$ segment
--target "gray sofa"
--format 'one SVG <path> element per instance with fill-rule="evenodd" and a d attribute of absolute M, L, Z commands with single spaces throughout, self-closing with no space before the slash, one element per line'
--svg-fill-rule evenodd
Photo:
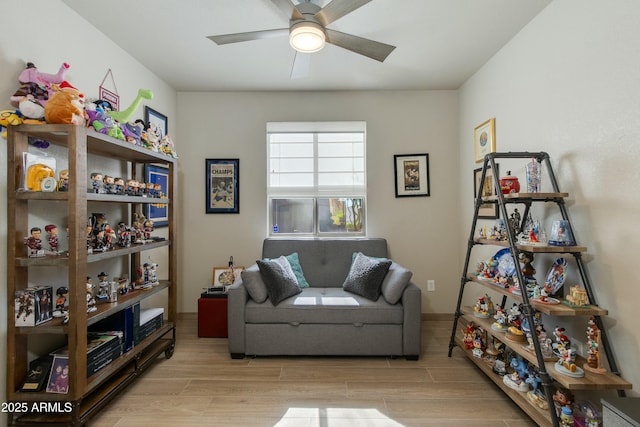
<path fill-rule="evenodd" d="M 342 286 L 350 270 L 354 253 L 359 252 L 371 257 L 387 258 L 387 240 L 380 238 L 362 238 L 358 239 L 264 239 L 262 257 L 272 259 L 297 253 L 300 265 L 309 285 L 296 295 L 287 298 L 275 305 L 268 299 L 259 303 L 253 300 L 248 289 L 255 295 L 255 283 L 261 282 L 259 269 L 255 264 L 243 271 L 242 278 L 230 287 L 228 295 L 228 344 L 231 357 L 286 355 L 387 356 L 403 356 L 411 360 L 419 359 L 421 336 L 421 290 L 409 280 L 412 273 L 394 262 L 386 274 L 381 296 L 375 301 L 344 290 Z M 407 286 L 391 288 L 393 280 L 403 276 Z"/>

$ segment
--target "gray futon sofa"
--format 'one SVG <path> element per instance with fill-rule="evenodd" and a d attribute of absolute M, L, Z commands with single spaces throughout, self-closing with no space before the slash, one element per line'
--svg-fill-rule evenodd
<path fill-rule="evenodd" d="M 309 286 L 273 305 L 267 293 L 260 269 L 264 264 L 259 261 L 242 272 L 241 279 L 230 287 L 228 297 L 228 344 L 231 357 L 285 355 L 388 356 L 402 356 L 412 360 L 419 359 L 421 336 L 421 290 L 410 280 L 412 272 L 394 262 L 384 276 L 380 296 L 374 301 L 342 288 L 347 276 L 351 277 L 352 263 L 357 257 L 353 254 L 362 253 L 366 262 L 372 259 L 367 257 L 387 258 L 387 240 L 380 238 L 361 238 L 357 239 L 264 239 L 262 254 L 263 259 L 275 259 L 284 255 L 289 259 L 297 254 L 302 273 Z"/>

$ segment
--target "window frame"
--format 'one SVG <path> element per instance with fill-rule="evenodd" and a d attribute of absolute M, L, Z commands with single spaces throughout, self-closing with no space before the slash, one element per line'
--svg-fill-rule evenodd
<path fill-rule="evenodd" d="M 272 237 L 332 237 L 355 238 L 367 236 L 367 190 L 366 143 L 367 137 L 365 121 L 346 121 L 344 122 L 268 122 L 266 135 L 267 155 L 267 236 Z M 362 184 L 355 184 L 343 186 L 318 185 L 318 177 L 321 173 L 318 167 L 318 161 L 325 157 L 319 157 L 318 148 L 322 143 L 318 141 L 318 135 L 330 133 L 357 133 L 362 135 L 362 163 L 361 168 Z M 271 151 L 272 147 L 271 134 L 286 134 L 284 133 L 314 134 L 312 139 L 313 149 L 313 186 L 272 186 L 272 173 L 271 166 L 272 159 L 277 159 L 278 155 L 272 158 Z M 320 207 L 318 201 L 324 199 L 361 199 L 360 221 L 362 225 L 360 231 L 321 231 L 320 216 Z M 283 232 L 275 229 L 276 224 L 272 202 L 279 199 L 288 199 L 293 200 L 311 199 L 313 203 L 311 215 L 312 225 L 312 232 Z M 356 160 L 358 155 L 351 155 Z"/>

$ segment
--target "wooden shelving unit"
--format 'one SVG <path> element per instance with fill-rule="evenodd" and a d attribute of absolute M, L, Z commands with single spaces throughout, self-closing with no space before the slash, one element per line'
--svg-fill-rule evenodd
<path fill-rule="evenodd" d="M 68 413 L 46 414 L 31 413 L 9 414 L 9 425 L 36 425 L 42 423 L 61 425 L 83 425 L 105 405 L 148 367 L 161 354 L 171 358 L 175 344 L 175 326 L 177 303 L 177 262 L 175 204 L 171 199 L 87 193 L 88 171 L 87 160 L 89 156 L 101 156 L 119 163 L 135 177 L 146 163 L 168 167 L 168 193 L 174 199 L 177 187 L 177 161 L 173 158 L 96 132 L 91 129 L 70 125 L 55 125 L 45 124 L 13 126 L 9 128 L 8 147 L 7 203 L 8 225 L 7 299 L 10 303 L 7 319 L 7 400 L 14 402 L 72 402 L 72 411 Z M 167 293 L 167 320 L 163 326 L 130 350 L 91 376 L 87 378 L 87 327 L 162 291 Z M 144 204 L 167 204 L 168 220 L 168 238 L 99 253 L 87 253 L 86 232 L 89 205 L 104 204 L 126 205 L 128 212 L 137 212 Z M 117 302 L 98 304 L 95 312 L 87 313 L 86 292 L 87 265 L 111 259 L 125 258 L 132 271 L 140 262 L 141 256 L 145 251 L 167 247 L 166 265 L 168 278 L 149 290 L 137 290 L 125 295 L 120 295 Z M 68 275 L 69 323 L 63 326 L 61 319 L 54 319 L 34 327 L 15 327 L 14 291 L 29 287 L 30 269 L 45 268 L 50 270 L 52 277 Z M 29 361 L 29 337 L 36 335 L 65 335 L 69 351 L 70 378 L 68 392 L 64 394 L 19 391 L 27 372 Z M 23 153 L 28 152 L 28 137 L 41 138 L 66 150 L 71 179 L 68 192 L 43 192 L 23 191 L 20 187 Z M 50 203 L 52 210 L 60 210 L 62 215 L 67 217 L 69 254 L 29 258 L 22 240 L 29 230 L 29 212 L 31 203 Z"/>
<path fill-rule="evenodd" d="M 588 249 L 583 246 L 555 246 L 518 242 L 510 227 L 506 227 L 507 240 L 497 240 L 475 237 L 480 206 L 485 203 L 498 204 L 501 218 L 509 218 L 506 204 L 523 204 L 525 208 L 522 218 L 523 226 L 533 203 L 553 203 L 559 210 L 563 220 L 569 221 L 565 200 L 569 194 L 560 191 L 548 153 L 517 152 L 513 153 L 491 153 L 485 156 L 480 183 L 475 201 L 473 217 L 466 256 L 460 283 L 460 287 L 449 347 L 449 357 L 455 345 L 459 347 L 472 361 L 539 425 L 560 425 L 552 399 L 553 387 L 561 387 L 571 390 L 589 390 L 594 391 L 615 390 L 623 397 L 624 391 L 632 388 L 632 384 L 621 378 L 601 318 L 608 315 L 608 311 L 598 306 L 582 255 Z M 529 325 L 535 325 L 534 316 L 536 312 L 560 318 L 581 316 L 593 318 L 602 335 L 601 353 L 610 366 L 610 371 L 605 373 L 593 373 L 585 370 L 585 377 L 579 378 L 557 373 L 554 368 L 556 360 L 544 359 L 537 336 L 533 333 L 533 350 L 528 349 L 526 344 L 510 341 L 503 332 L 492 330 L 493 318 L 476 317 L 472 307 L 462 305 L 465 290 L 469 285 L 487 289 L 502 295 L 502 307 L 508 298 L 522 305 L 522 312 Z M 516 294 L 492 281 L 480 278 L 470 272 L 470 259 L 475 245 L 490 245 L 507 248 L 513 260 L 517 282 L 526 284 L 519 261 L 519 253 L 524 252 L 558 254 L 566 254 L 574 258 L 583 285 L 590 303 L 588 307 L 575 307 L 563 304 L 547 304 L 530 300 L 526 292 Z M 471 350 L 465 348 L 459 324 L 460 320 L 473 323 L 486 331 L 487 335 L 501 341 L 520 357 L 537 367 L 549 408 L 544 410 L 530 402 L 525 393 L 514 390 L 505 385 L 502 377 L 494 373 L 491 366 L 482 359 L 474 356 Z M 495 159 L 518 159 L 529 160 L 533 158 L 544 164 L 553 188 L 553 192 L 541 193 L 522 193 L 502 194 L 497 176 L 494 180 L 495 196 L 483 197 L 482 193 L 488 169 L 497 170 Z M 578 357 L 576 364 L 581 367 L 585 360 Z"/>

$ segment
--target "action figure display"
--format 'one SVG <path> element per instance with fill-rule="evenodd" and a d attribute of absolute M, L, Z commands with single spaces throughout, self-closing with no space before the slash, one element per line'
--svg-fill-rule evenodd
<path fill-rule="evenodd" d="M 46 255 L 42 247 L 42 242 L 41 238 L 42 232 L 41 228 L 37 227 L 32 227 L 30 230 L 30 236 L 24 238 L 24 243 L 28 248 L 28 257 L 40 257 Z"/>

